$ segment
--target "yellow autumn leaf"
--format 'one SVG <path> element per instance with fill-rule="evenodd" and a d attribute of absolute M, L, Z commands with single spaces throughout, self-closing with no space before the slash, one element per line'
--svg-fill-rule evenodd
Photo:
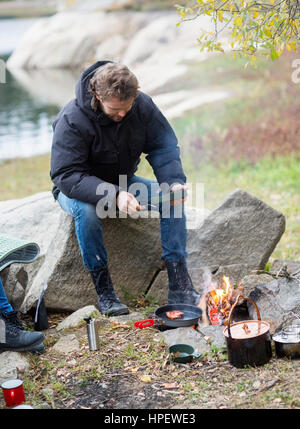
<path fill-rule="evenodd" d="M 291 49 L 296 50 L 296 43 L 293 41 L 288 42 L 286 43 L 286 47 L 288 51 L 291 51 Z"/>
<path fill-rule="evenodd" d="M 147 383 L 151 382 L 151 376 L 146 374 L 144 374 L 144 375 L 140 377 L 140 379 L 142 382 Z"/>
<path fill-rule="evenodd" d="M 221 23 L 223 20 L 223 12 L 222 11 L 218 11 L 218 18 Z"/>
<path fill-rule="evenodd" d="M 234 20 L 234 25 L 238 27 L 242 26 L 243 20 L 243 18 L 241 17 L 236 17 Z"/>
<path fill-rule="evenodd" d="M 272 35 L 271 31 L 266 28 L 263 28 L 264 34 L 268 37 L 272 37 Z"/>
<path fill-rule="evenodd" d="M 257 11 L 256 10 L 253 14 L 253 18 L 255 19 L 259 16 L 259 12 Z"/>

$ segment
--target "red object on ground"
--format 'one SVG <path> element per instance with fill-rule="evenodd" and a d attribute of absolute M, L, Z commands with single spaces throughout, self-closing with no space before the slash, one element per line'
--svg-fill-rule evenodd
<path fill-rule="evenodd" d="M 23 388 L 23 381 L 18 379 L 11 379 L 13 380 L 8 380 L 2 383 L 1 387 L 2 387 L 5 402 L 8 407 L 16 406 L 25 402 L 25 396 Z"/>
<path fill-rule="evenodd" d="M 138 329 L 142 329 L 153 325 L 154 324 L 154 320 L 152 319 L 145 319 L 147 320 L 136 321 L 134 324 L 134 326 L 140 328 Z"/>

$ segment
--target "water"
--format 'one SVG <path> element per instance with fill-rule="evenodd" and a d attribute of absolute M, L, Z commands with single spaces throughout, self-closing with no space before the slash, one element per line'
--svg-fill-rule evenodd
<path fill-rule="evenodd" d="M 10 54 L 14 49 L 20 39 L 20 38 L 29 27 L 36 22 L 36 18 L 27 18 L 25 19 L 0 19 L 0 55 L 6 54 Z"/>
<path fill-rule="evenodd" d="M 52 122 L 62 106 L 73 97 L 74 88 L 79 72 L 59 70 L 16 70 L 10 71 L 5 69 L 5 83 L 0 83 L 0 161 L 17 157 L 27 157 L 50 152 L 52 137 Z M 0 59 L 6 61 L 24 33 L 37 19 L 0 19 Z"/>

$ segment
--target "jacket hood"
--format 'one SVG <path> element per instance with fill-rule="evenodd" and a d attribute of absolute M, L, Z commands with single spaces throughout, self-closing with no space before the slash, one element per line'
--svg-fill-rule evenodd
<path fill-rule="evenodd" d="M 75 93 L 78 106 L 83 110 L 85 114 L 86 114 L 93 119 L 98 119 L 96 120 L 108 118 L 101 112 L 96 112 L 92 110 L 91 106 L 91 102 L 92 96 L 88 90 L 89 82 L 90 80 L 98 69 L 111 61 L 97 61 L 82 72 L 78 81 L 75 88 Z"/>

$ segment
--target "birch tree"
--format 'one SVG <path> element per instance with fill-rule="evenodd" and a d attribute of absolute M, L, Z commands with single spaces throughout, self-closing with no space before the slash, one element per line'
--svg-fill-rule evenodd
<path fill-rule="evenodd" d="M 300 43 L 300 0 L 260 0 L 256 1 L 250 0 L 192 0 L 188 6 L 175 5 L 180 16 L 179 26 L 181 22 L 196 19 L 201 16 L 209 16 L 213 25 L 213 31 L 209 31 L 201 30 L 199 36 L 198 40 L 201 50 L 224 52 L 224 42 L 220 42 L 220 34 L 226 32 L 229 36 L 230 45 L 233 52 L 233 56 L 243 56 L 249 60 L 248 62 L 255 64 L 259 51 L 268 58 L 275 61 L 285 50 L 290 51 L 295 50 Z"/>

